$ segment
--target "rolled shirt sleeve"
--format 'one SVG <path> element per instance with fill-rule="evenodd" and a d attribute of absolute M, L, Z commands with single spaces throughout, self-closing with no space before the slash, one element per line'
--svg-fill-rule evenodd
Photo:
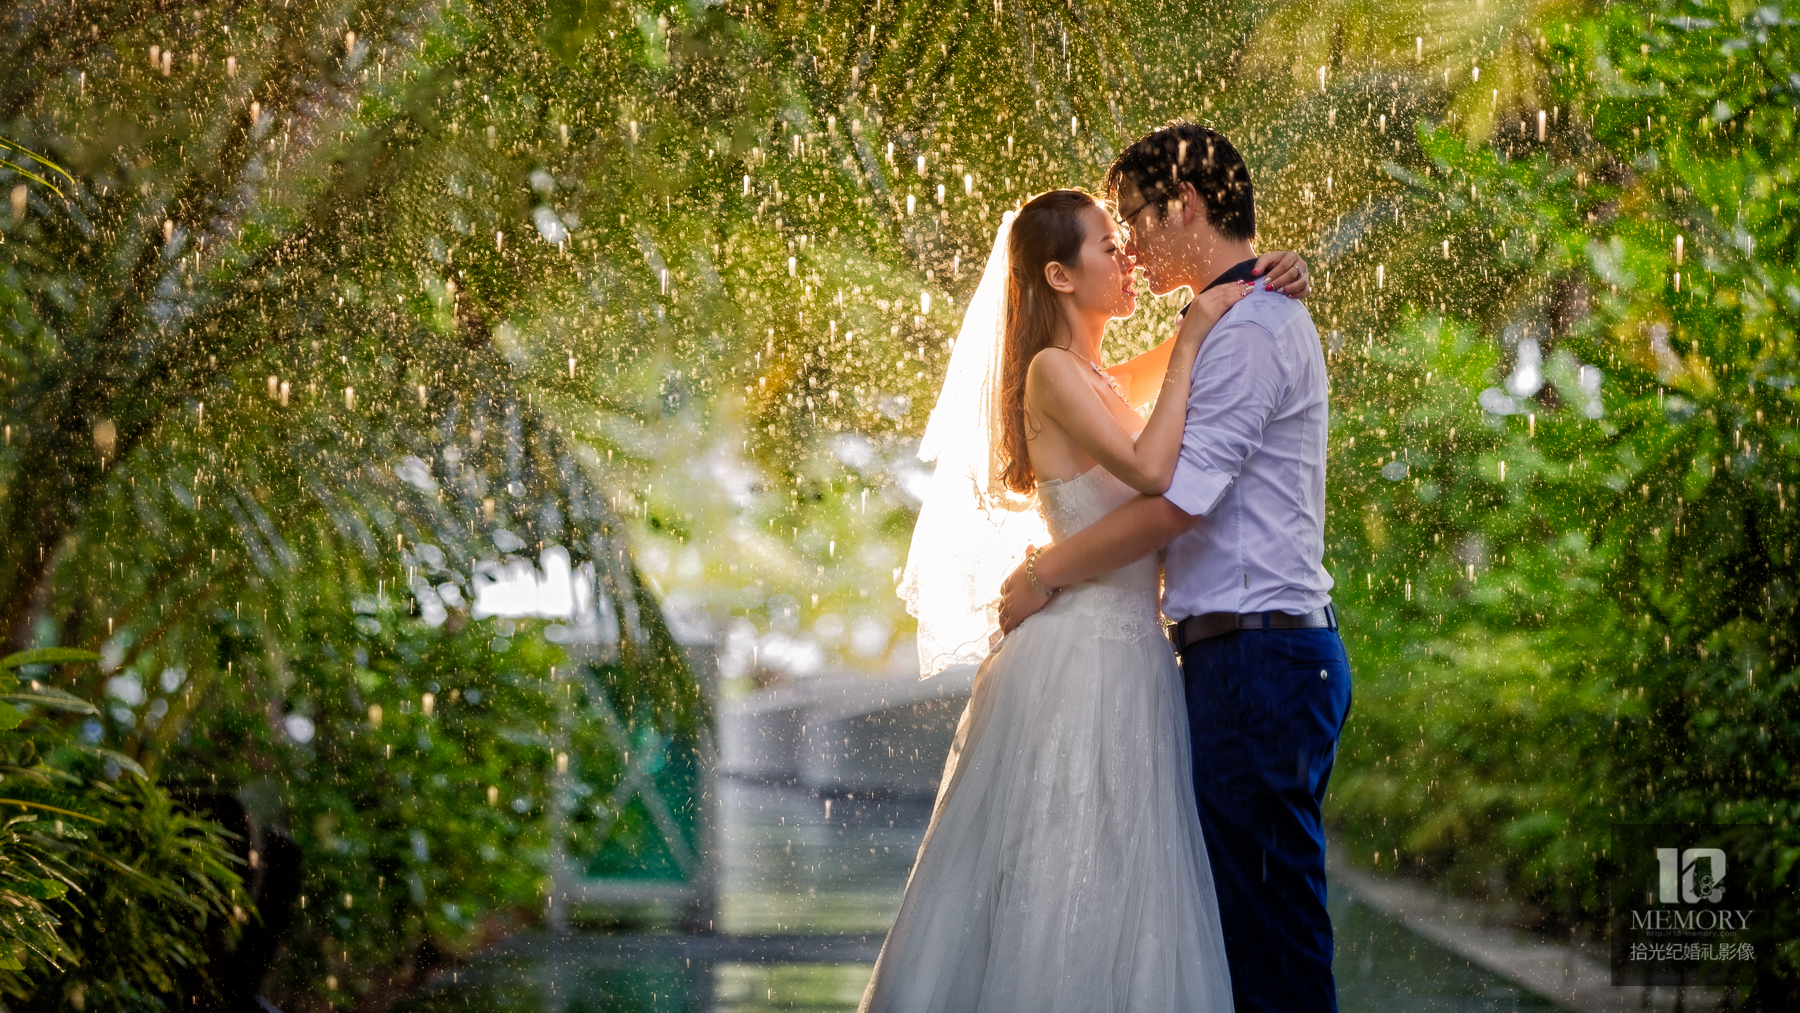
<path fill-rule="evenodd" d="M 1209 515 L 1241 472 L 1245 462 L 1260 449 L 1270 419 L 1286 396 L 1290 370 L 1281 346 L 1261 324 L 1244 314 L 1228 312 L 1204 342 L 1193 371 L 1188 399 L 1186 423 L 1177 465 L 1165 498 L 1190 515 Z"/>

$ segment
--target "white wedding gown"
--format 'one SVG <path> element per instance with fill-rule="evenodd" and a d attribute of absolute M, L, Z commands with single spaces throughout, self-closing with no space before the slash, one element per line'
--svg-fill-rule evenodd
<path fill-rule="evenodd" d="M 1196 813 L 1183 688 L 1176 662 L 1159 622 L 1159 562 L 1153 557 L 1065 590 L 1012 633 L 982 667 L 955 735 L 929 829 L 859 1009 L 873 1013 L 1059 1013 L 1229 1013 L 1233 1004 L 1211 872 Z M 1075 479 L 1039 484 L 1040 506 L 1054 539 L 1067 538 L 1136 494 L 1097 466 Z"/>

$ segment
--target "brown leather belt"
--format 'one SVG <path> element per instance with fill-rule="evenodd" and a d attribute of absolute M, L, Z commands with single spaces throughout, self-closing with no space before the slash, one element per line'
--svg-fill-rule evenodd
<path fill-rule="evenodd" d="M 1334 606 L 1329 605 L 1299 615 L 1278 611 L 1251 613 L 1209 613 L 1185 619 L 1170 625 L 1168 632 L 1177 653 L 1196 643 L 1232 632 L 1248 630 L 1338 629 L 1338 620 Z"/>

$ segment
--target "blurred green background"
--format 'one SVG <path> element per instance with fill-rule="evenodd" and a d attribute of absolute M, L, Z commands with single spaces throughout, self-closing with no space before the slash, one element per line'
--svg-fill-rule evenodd
<path fill-rule="evenodd" d="M 728 695 L 841 671 L 910 678 L 909 623 L 893 593 L 925 472 L 912 453 L 999 216 L 1032 192 L 1095 183 L 1119 146 L 1173 115 L 1216 124 L 1247 154 L 1259 194 L 1260 249 L 1297 248 L 1309 258 L 1334 386 L 1328 550 L 1359 690 L 1327 810 L 1356 861 L 1519 905 L 1521 920 L 1559 934 L 1595 932 L 1610 822 L 1759 822 L 1782 843 L 1755 872 L 1791 890 L 1796 878 L 1796 417 L 1795 130 L 1800 91 L 1793 3 L 1399 3 L 707 3 L 654 7 L 609 2 L 176 4 L 20 2 L 1 15 L 0 165 L 0 613 L 9 651 L 63 646 L 93 654 L 20 658 L 5 734 L 8 827 L 0 841 L 0 989 L 17 1008 L 173 1008 L 208 990 L 205 948 L 257 919 L 228 840 L 188 814 L 199 794 L 231 790 L 291 832 L 305 859 L 303 897 L 271 994 L 295 1008 L 384 1007 L 444 960 L 544 918 L 551 787 L 574 734 L 600 744 L 598 700 L 634 735 L 699 743 L 712 718 L 681 643 L 713 641 Z M 581 578 L 602 631 L 581 654 L 570 622 L 477 614 L 495 573 L 545 574 L 564 562 Z M 1178 299 L 1116 327 L 1110 350 L 1122 359 L 1165 333 Z M 1800 952 L 1792 943 L 1747 1002 L 1792 1001 Z M 625 775 L 624 753 L 579 775 L 603 788 Z M 102 871 L 133 840 L 135 879 Z"/>

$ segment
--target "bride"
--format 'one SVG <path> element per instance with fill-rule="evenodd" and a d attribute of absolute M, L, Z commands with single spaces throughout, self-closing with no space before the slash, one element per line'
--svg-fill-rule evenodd
<path fill-rule="evenodd" d="M 1191 368 L 1209 329 L 1249 290 L 1246 283 L 1214 286 L 1193 301 L 1175 338 L 1110 371 L 1098 366 L 1105 326 L 1137 308 L 1132 265 L 1108 211 L 1084 191 L 1058 190 L 1039 195 L 1003 223 L 959 337 L 919 455 L 939 463 L 915 531 L 901 593 L 919 622 L 921 669 L 927 677 L 955 663 L 982 663 L 947 761 L 930 826 L 859 1009 L 874 1013 L 944 1011 L 1179 1011 L 1228 1013 L 1233 999 L 1211 873 L 1195 808 L 1182 683 L 1159 616 L 1159 562 L 1153 557 L 1058 592 L 1050 604 L 998 643 L 994 592 L 1029 544 L 1065 538 L 1137 494 L 1165 491 L 1180 448 Z M 1276 272 L 1303 292 L 1304 266 L 1293 254 L 1274 254 L 1257 265 Z M 1147 423 L 1135 410 L 1155 399 Z"/>

